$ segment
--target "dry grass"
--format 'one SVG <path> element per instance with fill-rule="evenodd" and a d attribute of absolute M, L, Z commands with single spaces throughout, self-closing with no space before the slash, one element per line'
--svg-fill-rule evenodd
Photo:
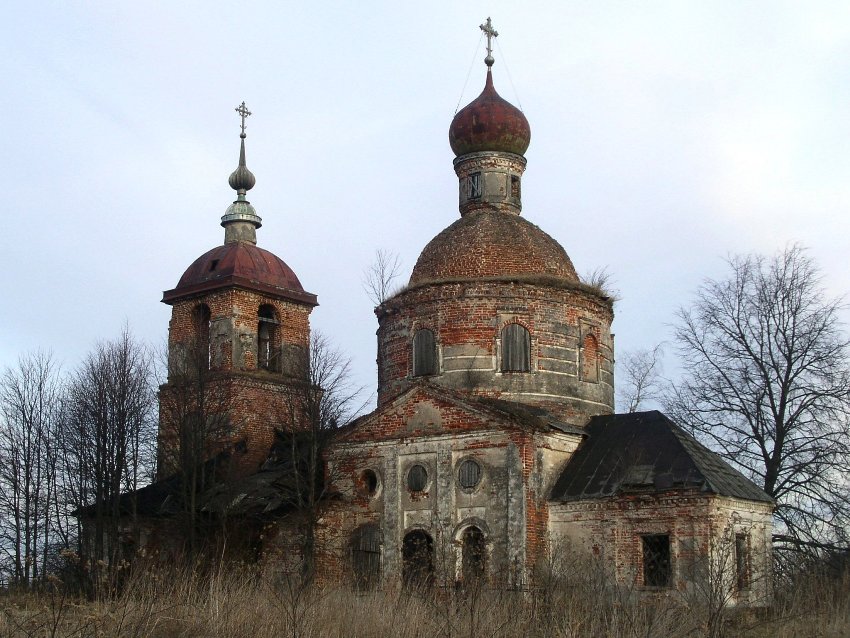
<path fill-rule="evenodd" d="M 265 577 L 252 568 L 231 565 L 205 574 L 199 570 L 157 567 L 139 568 L 128 579 L 121 594 L 92 602 L 65 595 L 60 582 L 44 593 L 3 594 L 0 636 L 65 637 L 105 636 L 151 638 L 182 637 L 235 638 L 285 636 L 301 638 L 398 637 L 585 637 L 697 637 L 710 635 L 697 604 L 687 605 L 672 592 L 650 601 L 631 592 L 612 590 L 602 579 L 555 579 L 536 592 L 475 591 L 470 593 L 435 590 L 425 592 L 379 591 L 361 594 L 345 589 L 300 588 L 295 581 Z M 727 613 L 722 624 L 712 635 L 793 638 L 850 635 L 850 579 L 832 580 L 813 578 L 798 582 L 786 592 L 780 592 L 770 608 Z"/>

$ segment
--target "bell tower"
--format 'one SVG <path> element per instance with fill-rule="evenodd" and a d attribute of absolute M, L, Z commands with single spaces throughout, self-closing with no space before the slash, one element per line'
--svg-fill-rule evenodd
<path fill-rule="evenodd" d="M 225 242 L 200 256 L 186 269 L 175 288 L 164 292 L 162 301 L 172 307 L 168 341 L 168 378 L 160 392 L 160 422 L 157 478 L 164 478 L 189 465 L 217 461 L 216 472 L 233 476 L 251 474 L 266 458 L 276 430 L 297 428 L 296 399 L 307 380 L 307 361 L 310 337 L 309 315 L 317 303 L 316 296 L 305 291 L 294 272 L 281 258 L 255 245 L 262 220 L 246 197 L 257 181 L 245 162 L 246 118 L 251 115 L 243 102 L 236 110 L 241 119 L 239 164 L 229 178 L 229 184 L 236 192 L 236 198 L 221 217 Z"/>

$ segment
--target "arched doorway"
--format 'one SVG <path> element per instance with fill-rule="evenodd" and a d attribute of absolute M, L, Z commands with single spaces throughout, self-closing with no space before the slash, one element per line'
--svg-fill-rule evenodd
<path fill-rule="evenodd" d="M 432 537 L 426 532 L 422 530 L 414 530 L 405 535 L 402 548 L 403 560 L 403 577 L 405 585 L 417 587 L 429 586 L 433 583 L 434 569 L 434 549 Z"/>
<path fill-rule="evenodd" d="M 477 526 L 470 526 L 462 533 L 462 578 L 465 586 L 470 586 L 482 583 L 486 573 L 486 547 L 484 534 Z"/>

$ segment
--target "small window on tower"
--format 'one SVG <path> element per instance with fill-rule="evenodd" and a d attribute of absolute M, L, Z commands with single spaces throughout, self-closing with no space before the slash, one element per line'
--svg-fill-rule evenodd
<path fill-rule="evenodd" d="M 433 375 L 437 373 L 437 353 L 434 333 L 428 329 L 420 329 L 415 333 L 413 344 L 413 376 L 420 376 Z"/>
<path fill-rule="evenodd" d="M 530 356 L 531 348 L 529 331 L 523 326 L 513 322 L 503 328 L 501 334 L 501 372 L 528 372 L 530 368 Z"/>
<path fill-rule="evenodd" d="M 511 197 L 516 199 L 520 198 L 521 194 L 520 189 L 520 177 L 515 175 L 511 175 L 510 181 L 511 185 Z"/>
<path fill-rule="evenodd" d="M 477 172 L 469 175 L 468 180 L 469 187 L 468 189 L 470 199 L 479 199 L 482 195 L 481 172 Z"/>

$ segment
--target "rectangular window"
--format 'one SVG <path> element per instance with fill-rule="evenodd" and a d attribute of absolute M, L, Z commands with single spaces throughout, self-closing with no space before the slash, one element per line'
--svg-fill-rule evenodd
<path fill-rule="evenodd" d="M 735 539 L 735 554 L 736 576 L 736 586 L 739 591 L 747 589 L 749 585 L 749 544 L 747 534 L 736 534 Z"/>
<path fill-rule="evenodd" d="M 518 199 L 520 198 L 520 178 L 512 174 L 510 179 L 511 187 L 511 197 Z"/>
<path fill-rule="evenodd" d="M 642 536 L 643 564 L 643 582 L 646 587 L 669 587 L 671 583 L 672 571 L 671 566 L 670 537 L 666 534 L 648 535 Z"/>
<path fill-rule="evenodd" d="M 482 197 L 481 172 L 477 172 L 469 175 L 469 197 L 472 199 L 476 199 Z"/>

